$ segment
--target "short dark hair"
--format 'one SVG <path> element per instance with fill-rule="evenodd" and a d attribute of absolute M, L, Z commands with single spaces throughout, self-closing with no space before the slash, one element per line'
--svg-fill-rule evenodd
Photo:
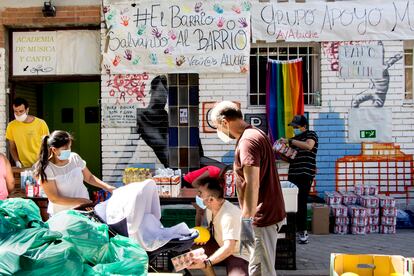
<path fill-rule="evenodd" d="M 29 106 L 29 105 L 28 101 L 23 98 L 19 97 L 18 97 L 14 99 L 12 103 L 13 105 L 13 106 L 17 107 L 21 105 L 25 105 L 24 106 L 26 110 Z"/>
<path fill-rule="evenodd" d="M 220 199 L 224 198 L 224 182 L 222 178 L 205 177 L 205 178 L 200 179 L 199 184 L 201 186 L 206 187 L 212 196 L 218 199 Z"/>

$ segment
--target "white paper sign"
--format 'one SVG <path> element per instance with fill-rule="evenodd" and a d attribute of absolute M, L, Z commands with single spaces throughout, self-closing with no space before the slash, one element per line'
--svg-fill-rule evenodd
<path fill-rule="evenodd" d="M 137 124 L 137 105 L 133 104 L 116 104 L 112 105 L 110 104 L 102 105 L 102 127 L 135 127 Z"/>
<path fill-rule="evenodd" d="M 345 78 L 355 78 L 360 79 L 369 78 L 367 79 L 376 78 L 382 78 L 383 74 L 384 67 L 383 62 L 383 46 L 375 45 L 344 45 L 339 47 L 339 71 L 340 77 Z"/>
<path fill-rule="evenodd" d="M 108 30 L 107 47 L 104 51 L 103 60 L 103 70 L 112 74 L 124 74 L 148 72 L 152 73 L 205 72 L 247 72 L 249 67 L 250 35 L 250 11 L 251 5 L 249 1 L 228 0 L 218 1 L 202 1 L 180 0 L 162 1 L 144 0 L 132 3 L 108 5 L 104 7 L 105 18 Z"/>
<path fill-rule="evenodd" d="M 100 74 L 100 32 L 97 30 L 63 30 L 65 31 L 29 32 L 13 32 L 13 76 L 19 76 L 51 75 L 94 74 Z"/>
<path fill-rule="evenodd" d="M 293 41 L 347 41 L 370 40 L 409 40 L 414 39 L 414 2 L 408 0 L 402 1 L 398 0 L 394 1 L 371 0 L 369 1 L 318 2 L 306 3 L 291 3 L 263 2 L 253 1 L 252 10 L 252 29 L 253 41 L 262 40 L 269 42 L 274 42 L 278 40 Z"/>
<path fill-rule="evenodd" d="M 22 75 L 52 75 L 56 74 L 56 32 L 52 31 L 53 32 L 13 32 L 13 75 L 17 76 Z"/>
<path fill-rule="evenodd" d="M 388 108 L 352 108 L 349 113 L 348 121 L 348 125 L 349 133 L 348 142 L 354 143 L 367 142 L 393 142 L 392 135 L 392 109 Z"/>

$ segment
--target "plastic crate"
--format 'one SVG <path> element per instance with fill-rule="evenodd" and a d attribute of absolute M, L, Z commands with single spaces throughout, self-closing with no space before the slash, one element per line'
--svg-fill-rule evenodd
<path fill-rule="evenodd" d="M 296 270 L 296 256 L 295 254 L 293 255 L 288 257 L 284 257 L 278 256 L 276 258 L 275 269 L 278 270 Z"/>
<path fill-rule="evenodd" d="M 359 275 L 365 275 L 380 276 L 394 274 L 402 275 L 406 275 L 407 270 L 405 258 L 403 256 L 393 255 L 380 255 L 358 254 L 345 254 L 331 253 L 330 270 L 330 276 L 336 276 L 341 275 L 346 272 L 351 272 L 355 273 Z"/>
<path fill-rule="evenodd" d="M 279 256 L 283 257 L 284 256 L 291 256 L 290 252 L 291 253 L 295 253 L 296 251 L 296 240 L 288 239 L 278 239 L 277 244 L 277 248 L 276 255 Z M 288 253 L 290 254 L 287 254 Z"/>
<path fill-rule="evenodd" d="M 172 264 L 170 260 L 168 252 L 166 252 L 158 255 L 149 265 L 149 271 L 158 272 L 171 272 L 173 268 Z"/>
<path fill-rule="evenodd" d="M 182 206 L 178 208 L 177 209 L 177 205 L 173 208 L 163 208 L 161 212 L 161 223 L 162 223 L 164 227 L 171 227 L 178 224 L 182 222 L 186 223 L 189 228 L 193 228 L 195 225 L 195 219 L 196 211 L 194 207 L 190 206 Z"/>

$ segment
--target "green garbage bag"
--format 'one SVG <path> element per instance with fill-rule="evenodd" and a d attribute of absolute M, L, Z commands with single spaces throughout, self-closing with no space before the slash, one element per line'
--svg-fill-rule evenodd
<path fill-rule="evenodd" d="M 104 224 L 93 221 L 76 211 L 72 210 L 66 210 L 58 213 L 50 218 L 46 223 L 46 225 L 50 230 L 62 233 L 64 240 L 72 244 L 82 257 L 84 261 L 93 265 L 108 261 L 107 260 L 107 256 L 109 243 L 108 226 Z"/>
<path fill-rule="evenodd" d="M 20 259 L 21 270 L 14 274 L 17 276 L 41 276 L 45 275 L 50 276 L 54 275 L 58 276 L 62 275 L 69 276 L 78 276 L 83 274 L 83 265 L 82 258 L 78 252 L 77 252 L 72 244 L 66 241 L 57 240 L 52 243 L 43 245 L 37 248 L 28 250 Z"/>
<path fill-rule="evenodd" d="M 48 245 L 58 239 L 63 235 L 57 232 L 52 232 L 45 228 L 28 228 L 11 234 L 3 238 L 0 242 L 0 275 L 12 275 L 21 269 L 20 264 L 20 259 L 24 254 L 30 250 L 34 249 L 34 250 L 44 245 Z"/>
<path fill-rule="evenodd" d="M 39 208 L 32 200 L 23 199 L 19 198 L 12 198 L 0 202 L 0 239 L 5 236 L 11 233 L 27 228 L 30 221 L 42 221 Z"/>
<path fill-rule="evenodd" d="M 131 239 L 118 235 L 110 239 L 109 252 L 110 262 L 98 264 L 92 267 L 85 265 L 85 275 L 89 276 L 108 275 L 147 275 L 148 267 L 148 256 L 144 249 L 134 241 Z"/>

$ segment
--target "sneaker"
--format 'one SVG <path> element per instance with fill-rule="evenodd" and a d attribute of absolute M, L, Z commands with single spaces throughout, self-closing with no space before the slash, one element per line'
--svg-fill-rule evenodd
<path fill-rule="evenodd" d="M 309 239 L 309 236 L 307 232 L 308 231 L 302 231 L 304 232 L 299 232 L 299 236 L 298 241 L 300 244 L 308 244 L 309 242 L 308 237 Z"/>

